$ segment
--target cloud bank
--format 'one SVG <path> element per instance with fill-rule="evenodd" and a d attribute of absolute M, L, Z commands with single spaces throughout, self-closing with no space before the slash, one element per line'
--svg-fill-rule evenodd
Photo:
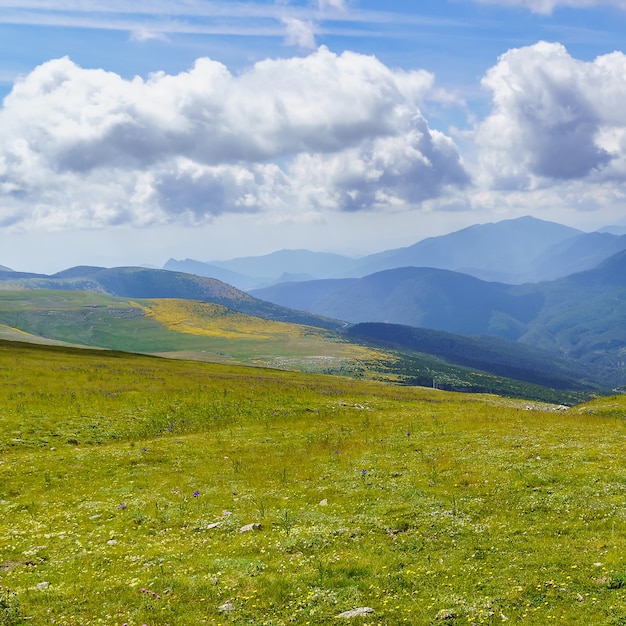
<path fill-rule="evenodd" d="M 626 56 L 620 52 L 605 55 L 588 62 L 573 59 L 561 44 L 540 42 L 532 46 L 508 51 L 486 75 L 482 83 L 492 94 L 493 110 L 477 128 L 476 140 L 481 152 L 479 169 L 485 186 L 507 189 L 534 189 L 561 182 L 583 181 L 589 185 L 608 184 L 623 184 L 626 180 L 626 110 L 622 104 L 626 95 Z"/>
<path fill-rule="evenodd" d="M 232 75 L 224 65 L 207 58 L 198 59 L 190 70 L 173 76 L 162 73 L 127 80 L 112 72 L 80 68 L 67 57 L 44 63 L 15 84 L 0 110 L 0 225 L 44 228 L 99 227 L 115 224 L 201 223 L 223 213 L 326 210 L 357 211 L 411 206 L 467 184 L 468 178 L 453 140 L 430 127 L 419 106 L 434 90 L 432 75 L 422 71 L 407 72 L 390 69 L 375 58 L 348 52 L 338 55 L 322 48 L 305 57 L 260 62 L 239 75 Z"/>
<path fill-rule="evenodd" d="M 0 109 L 0 226 L 6 229 L 100 228 L 112 225 L 201 224 L 227 214 L 258 213 L 270 222 L 315 220 L 327 213 L 392 212 L 412 210 L 495 209 L 566 206 L 585 210 L 624 203 L 626 184 L 626 55 L 618 51 L 589 61 L 575 60 L 561 44 L 543 42 L 505 52 L 481 80 L 490 100 L 490 111 L 463 137 L 465 159 L 451 136 L 433 127 L 422 111 L 427 101 L 450 98 L 435 87 L 432 73 L 391 69 L 374 57 L 348 52 L 338 55 L 323 47 L 306 56 L 263 61 L 236 75 L 212 59 L 199 58 L 189 70 L 176 75 L 160 73 L 128 80 L 113 72 L 79 67 L 68 58 L 52 60 L 35 69 L 16 83 Z"/>

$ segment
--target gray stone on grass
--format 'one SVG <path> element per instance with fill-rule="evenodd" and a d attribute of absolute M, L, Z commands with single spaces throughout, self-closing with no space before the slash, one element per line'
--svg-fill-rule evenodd
<path fill-rule="evenodd" d="M 222 522 L 215 522 L 208 524 L 206 527 L 207 530 L 218 528 L 222 525 Z"/>
<path fill-rule="evenodd" d="M 235 606 L 233 604 L 230 600 L 227 600 L 224 604 L 218 607 L 219 612 L 230 612 L 235 610 Z"/>
<path fill-rule="evenodd" d="M 262 524 L 258 523 L 250 523 L 240 528 L 241 533 L 254 531 L 258 531 L 262 529 Z"/>
<path fill-rule="evenodd" d="M 367 607 L 360 607 L 350 610 L 346 611 L 338 615 L 337 618 L 350 618 L 368 615 L 374 613 L 374 609 Z"/>

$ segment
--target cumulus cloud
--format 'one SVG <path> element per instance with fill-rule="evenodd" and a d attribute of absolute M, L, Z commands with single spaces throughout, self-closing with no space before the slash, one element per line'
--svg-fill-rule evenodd
<path fill-rule="evenodd" d="M 445 187 L 466 185 L 468 179 L 452 139 L 430 128 L 419 107 L 434 91 L 433 76 L 426 72 L 392 70 L 373 57 L 346 52 L 339 56 L 323 47 L 306 57 L 263 61 L 235 76 L 223 65 L 207 58 L 197 60 L 191 70 L 175 75 L 160 73 L 128 80 L 112 72 L 80 68 L 67 57 L 44 63 L 15 84 L 0 110 L 0 223 L 57 228 L 127 223 L 140 225 L 178 221 L 199 222 L 227 212 L 258 212 L 290 207 L 294 211 L 311 211 L 312 206 L 341 210 L 383 209 L 387 206 L 410 206 L 443 193 Z"/>
<path fill-rule="evenodd" d="M 522 7 L 530 10 L 535 13 L 547 15 L 551 14 L 554 10 L 561 7 L 578 8 L 592 8 L 602 6 L 613 6 L 626 11 L 626 0 L 476 0 L 485 4 L 496 4 L 504 6 Z"/>
<path fill-rule="evenodd" d="M 626 112 L 621 104 L 626 96 L 626 56 L 618 52 L 602 56 L 588 62 L 573 59 L 561 44 L 540 42 L 532 46 L 508 51 L 486 75 L 482 83 L 492 93 L 493 108 L 490 114 L 477 128 L 476 140 L 481 150 L 480 168 L 493 185 L 504 188 L 533 188 L 551 181 L 585 179 L 598 182 L 617 178 L 623 180 L 626 176 Z"/>
<path fill-rule="evenodd" d="M 404 133 L 393 136 L 379 137 L 362 143 L 355 147 L 334 154 L 300 154 L 292 165 L 292 174 L 303 196 L 313 207 L 334 208 L 347 211 L 374 210 L 402 206 L 408 203 L 417 204 L 425 200 L 439 196 L 447 186 L 463 187 L 470 181 L 460 162 L 460 158 L 452 141 L 441 133 L 429 129 L 424 117 L 418 116 L 408 122 Z"/>

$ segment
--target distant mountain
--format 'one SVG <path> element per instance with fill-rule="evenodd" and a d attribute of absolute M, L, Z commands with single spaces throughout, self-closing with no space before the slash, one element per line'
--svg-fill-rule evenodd
<path fill-rule="evenodd" d="M 266 288 L 250 290 L 250 294 L 261 299 L 280 304 L 287 307 L 307 311 L 326 308 L 325 301 L 333 298 L 334 293 L 341 294 L 343 290 L 359 282 L 359 278 L 346 278 L 344 279 L 327 279 L 308 281 L 280 283 Z M 349 316 L 340 318 L 349 320 Z"/>
<path fill-rule="evenodd" d="M 622 225 L 611 225 L 601 228 L 597 232 L 608 233 L 621 236 L 622 235 L 626 235 L 626 226 Z"/>
<path fill-rule="evenodd" d="M 412 267 L 388 270 L 351 281 L 317 281 L 310 283 L 277 286 L 269 290 L 255 290 L 255 295 L 281 304 L 288 301 L 292 307 L 302 306 L 304 310 L 354 323 L 381 322 L 427 328 L 465 335 L 491 335 L 517 341 L 577 360 L 597 370 L 609 385 L 622 385 L 626 383 L 626 249 L 604 261 L 596 268 L 555 280 L 534 284 L 513 285 L 483 281 L 471 276 L 445 270 Z"/>
<path fill-rule="evenodd" d="M 357 274 L 361 276 L 384 270 L 407 266 L 428 267 L 452 270 L 487 280 L 516 284 L 539 278 L 535 270 L 535 262 L 557 244 L 582 233 L 576 229 L 527 216 L 521 218 L 472 226 L 446 235 L 425 239 L 409 247 L 387 251 L 365 257 L 357 263 Z"/>
<path fill-rule="evenodd" d="M 463 334 L 495 334 L 516 340 L 524 332 L 526 325 L 541 310 L 542 296 L 537 294 L 517 294 L 513 286 L 500 283 L 487 282 L 461 273 L 432 268 L 405 267 L 380 272 L 358 279 L 329 280 L 277 286 L 253 291 L 256 296 L 285 306 L 287 301 L 293 307 L 353 323 L 366 322 L 385 322 L 423 327 Z"/>
<path fill-rule="evenodd" d="M 262 280 L 223 268 L 209 263 L 205 263 L 191 259 L 179 260 L 169 259 L 164 266 L 165 270 L 178 272 L 213 278 L 229 284 L 243 290 L 248 290 L 260 284 L 268 284 L 271 279 L 263 278 Z"/>
<path fill-rule="evenodd" d="M 592 232 L 579 235 L 565 240 L 557 244 L 536 259 L 534 263 L 534 269 L 528 274 L 534 283 L 543 280 L 551 280 L 574 273 L 591 269 L 599 265 L 604 260 L 626 248 L 626 235 L 620 236 L 604 232 Z"/>
<path fill-rule="evenodd" d="M 408 247 L 385 251 L 356 259 L 334 254 L 312 252 L 305 250 L 283 250 L 267 255 L 204 263 L 188 259 L 184 261 L 169 260 L 164 268 L 217 278 L 246 290 L 265 287 L 282 282 L 300 282 L 304 280 L 361 277 L 385 270 L 411 266 L 445 269 L 471 275 L 484 280 L 514 284 L 552 279 L 569 274 L 573 271 L 587 269 L 624 246 L 626 242 L 617 242 L 618 236 L 604 233 L 604 245 L 600 237 L 584 239 L 588 233 L 569 227 L 527 216 L 520 218 L 485 224 L 479 224 L 445 235 L 424 239 Z"/>
<path fill-rule="evenodd" d="M 182 261 L 171 259 L 164 265 L 164 269 L 184 272 L 218 279 L 245 290 L 272 285 L 278 282 L 311 280 L 323 278 L 344 276 L 352 273 L 355 261 L 348 257 L 327 253 L 313 252 L 306 250 L 283 250 L 257 257 L 246 257 L 236 258 L 229 261 L 215 261 L 206 263 L 190 259 Z"/>
<path fill-rule="evenodd" d="M 305 250 L 281 250 L 263 256 L 235 258 L 229 261 L 213 261 L 212 265 L 251 276 L 262 277 L 276 277 L 286 272 L 291 273 L 308 275 L 317 278 L 326 278 L 343 277 L 350 274 L 353 270 L 355 260 L 348 257 L 336 254 L 316 252 Z"/>
<path fill-rule="evenodd" d="M 0 271 L 5 272 L 12 272 L 13 270 L 11 268 L 1 265 L 0 266 Z"/>
<path fill-rule="evenodd" d="M 86 266 L 77 266 L 63 271 L 51 276 L 32 274 L 0 273 L 0 282 L 8 282 L 26 289 L 47 289 L 92 291 L 110 295 L 137 298 L 178 298 L 216 303 L 246 314 L 271 320 L 292 322 L 327 328 L 336 328 L 341 325 L 335 320 L 324 319 L 314 314 L 293 310 L 258 299 L 225 283 L 214 279 L 170 271 L 136 267 L 105 268 Z"/>

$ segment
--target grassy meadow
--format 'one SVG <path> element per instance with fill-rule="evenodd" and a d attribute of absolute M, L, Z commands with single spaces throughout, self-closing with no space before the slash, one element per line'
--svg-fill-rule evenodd
<path fill-rule="evenodd" d="M 134 299 L 110 296 L 97 292 L 35 289 L 18 291 L 0 288 L 0 339 L 45 344 L 90 347 L 228 364 L 243 364 L 302 372 L 347 375 L 353 377 L 476 392 L 485 392 L 570 405 L 577 404 L 593 395 L 593 391 L 546 386 L 453 364 L 435 356 L 408 350 L 381 348 L 340 332 L 305 325 L 263 319 L 231 310 L 219 304 L 173 298 L 155 299 Z"/>
<path fill-rule="evenodd" d="M 626 439 L 626 401 L 616 396 L 568 409 L 493 396 L 460 394 L 338 377 L 113 353 L 0 342 L 0 624 L 187 626 L 198 624 L 335 624 L 343 611 L 368 606 L 375 612 L 351 621 L 363 624 L 626 624 L 626 467 L 623 462 Z M 251 523 L 261 525 L 245 533 L 240 530 Z M 219 610 L 229 600 L 234 611 Z"/>
<path fill-rule="evenodd" d="M 0 289 L 0 338 L 61 343 L 216 362 L 237 363 L 316 372 L 378 372 L 380 361 L 394 358 L 380 350 L 355 344 L 331 331 L 298 324 L 267 320 L 237 312 L 218 304 L 172 298 L 162 299 L 131 299 L 84 291 L 28 290 L 15 291 Z"/>

